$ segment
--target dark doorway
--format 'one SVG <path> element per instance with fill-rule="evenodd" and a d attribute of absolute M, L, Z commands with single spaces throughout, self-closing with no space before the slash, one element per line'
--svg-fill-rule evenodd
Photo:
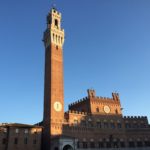
<path fill-rule="evenodd" d="M 73 150 L 72 146 L 68 145 L 65 145 L 63 149 L 64 150 Z"/>
<path fill-rule="evenodd" d="M 59 148 L 57 147 L 55 147 L 54 150 L 59 150 Z"/>

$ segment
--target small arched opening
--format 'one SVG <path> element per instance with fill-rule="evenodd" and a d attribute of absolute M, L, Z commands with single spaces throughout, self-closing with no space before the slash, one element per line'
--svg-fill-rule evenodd
<path fill-rule="evenodd" d="M 65 145 L 63 149 L 64 150 L 73 150 L 73 147 L 70 145 Z"/>
<path fill-rule="evenodd" d="M 59 20 L 55 19 L 55 26 L 58 27 L 58 21 Z"/>

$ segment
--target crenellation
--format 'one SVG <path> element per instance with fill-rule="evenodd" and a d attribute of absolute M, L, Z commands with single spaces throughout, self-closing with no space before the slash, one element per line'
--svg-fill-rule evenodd
<path fill-rule="evenodd" d="M 133 120 L 136 119 L 134 120 L 143 119 L 147 119 L 147 117 L 145 116 L 124 116 L 123 119 L 128 119 Z"/>
<path fill-rule="evenodd" d="M 81 104 L 83 102 L 89 99 L 86 97 L 85 98 L 78 100 L 68 105 L 71 107 L 75 105 Z"/>
<path fill-rule="evenodd" d="M 87 112 L 78 111 L 74 110 L 70 110 L 66 113 L 71 114 L 76 114 L 83 115 L 87 115 Z"/>

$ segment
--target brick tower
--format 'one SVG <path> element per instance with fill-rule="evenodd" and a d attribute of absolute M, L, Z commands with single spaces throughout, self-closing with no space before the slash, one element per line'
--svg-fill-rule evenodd
<path fill-rule="evenodd" d="M 54 8 L 52 8 L 47 17 L 47 28 L 45 32 L 44 33 L 44 37 L 43 39 L 45 47 L 45 77 L 44 98 L 44 115 L 43 124 L 44 128 L 43 135 L 43 140 L 44 150 L 50 150 L 50 139 L 55 136 L 63 134 L 62 133 L 62 125 L 64 118 L 64 96 L 63 75 L 63 51 L 64 35 L 64 31 L 61 27 L 61 13 L 60 13 Z"/>

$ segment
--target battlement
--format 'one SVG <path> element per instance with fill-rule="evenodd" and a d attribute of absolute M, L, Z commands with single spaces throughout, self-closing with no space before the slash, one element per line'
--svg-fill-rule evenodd
<path fill-rule="evenodd" d="M 83 112 L 79 111 L 69 110 L 68 113 L 78 114 L 87 115 L 87 112 Z"/>
<path fill-rule="evenodd" d="M 106 97 L 96 96 L 95 91 L 96 90 L 87 90 L 88 92 L 88 97 L 86 97 L 82 99 L 76 101 L 70 104 L 69 103 L 69 108 L 73 106 L 76 106 L 82 103 L 83 102 L 87 101 L 88 99 L 93 98 L 96 100 L 101 100 L 108 101 L 106 100 L 113 101 L 120 101 L 119 94 L 117 93 L 112 93 L 112 98 Z"/>
<path fill-rule="evenodd" d="M 120 101 L 119 94 L 117 93 L 112 93 L 112 98 L 106 97 L 96 96 L 95 99 L 100 100 L 105 100 L 116 101 Z"/>
<path fill-rule="evenodd" d="M 51 12 L 59 16 L 61 16 L 61 13 L 57 11 L 57 9 L 53 7 L 51 10 Z"/>
<path fill-rule="evenodd" d="M 105 97 L 97 96 L 96 99 L 101 100 L 113 100 L 113 98 Z"/>
<path fill-rule="evenodd" d="M 134 119 L 132 120 L 139 119 L 147 119 L 147 117 L 145 116 L 124 116 L 123 119 Z"/>
<path fill-rule="evenodd" d="M 78 100 L 70 104 L 69 103 L 69 107 L 76 105 L 77 105 L 88 100 L 88 97 L 85 97 L 85 98 Z"/>
<path fill-rule="evenodd" d="M 88 97 L 91 98 L 96 98 L 102 100 L 114 100 L 119 101 L 120 100 L 119 95 L 119 93 L 112 93 L 112 98 L 104 97 L 102 97 L 96 96 L 96 91 L 92 89 L 88 89 L 87 91 L 88 93 Z"/>

